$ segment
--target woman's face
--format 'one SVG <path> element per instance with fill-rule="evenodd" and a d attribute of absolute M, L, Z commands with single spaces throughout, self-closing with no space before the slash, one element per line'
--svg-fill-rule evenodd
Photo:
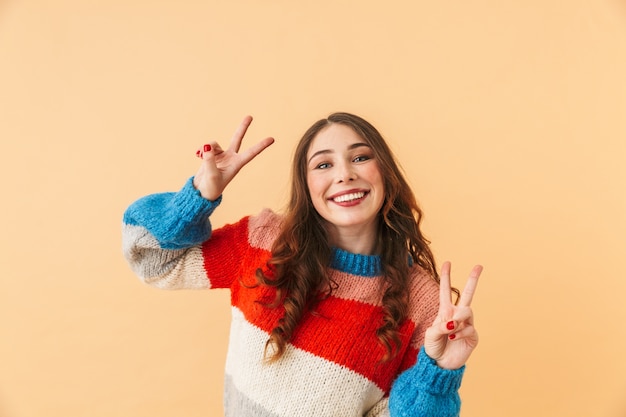
<path fill-rule="evenodd" d="M 307 185 L 314 208 L 336 233 L 372 233 L 376 230 L 378 213 L 384 201 L 384 184 L 378 163 L 370 146 L 350 126 L 334 123 L 320 131 L 312 141 L 307 153 Z"/>

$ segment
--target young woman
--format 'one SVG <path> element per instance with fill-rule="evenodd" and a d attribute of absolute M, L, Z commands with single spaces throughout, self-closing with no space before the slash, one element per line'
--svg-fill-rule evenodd
<path fill-rule="evenodd" d="M 274 142 L 268 137 L 240 153 L 240 145 L 252 118 L 246 116 L 225 151 L 215 142 L 206 144 L 196 153 L 202 160 L 199 170 L 178 192 L 149 195 L 130 205 L 124 216 L 124 253 L 134 271 L 145 282 L 160 288 L 228 288 L 231 293 L 232 319 L 225 374 L 224 408 L 226 417 L 327 416 L 458 416 L 460 408 L 459 390 L 465 363 L 478 342 L 470 305 L 482 267 L 474 267 L 456 306 L 451 300 L 450 263 L 444 263 L 438 276 L 431 251 L 419 228 L 422 212 L 381 134 L 366 120 L 348 113 L 335 113 L 313 124 L 300 140 L 293 159 L 291 197 L 283 215 L 267 210 L 213 231 L 209 218 L 221 201 L 223 190 L 242 167 Z"/>

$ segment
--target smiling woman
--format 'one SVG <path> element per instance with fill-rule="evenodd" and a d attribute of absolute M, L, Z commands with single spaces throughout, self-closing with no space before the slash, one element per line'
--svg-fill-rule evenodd
<path fill-rule="evenodd" d="M 326 222 L 326 229 L 329 235 L 329 243 L 334 246 L 338 246 L 355 253 L 377 253 L 376 247 L 377 219 L 384 200 L 384 186 L 380 169 L 372 149 L 353 129 L 345 125 L 334 123 L 325 127 L 315 136 L 310 145 L 307 157 L 308 161 L 307 184 L 312 204 L 316 211 Z"/>
<path fill-rule="evenodd" d="M 144 281 L 160 288 L 227 288 L 231 291 L 232 316 L 230 340 L 227 358 L 224 405 L 226 416 L 457 416 L 461 407 L 458 393 L 466 361 L 478 343 L 470 305 L 482 267 L 474 267 L 457 306 L 451 302 L 450 263 L 443 263 L 440 279 L 428 243 L 420 231 L 421 211 L 388 146 L 378 131 L 366 120 L 348 113 L 336 113 L 311 125 L 300 141 L 294 155 L 290 203 L 282 215 L 269 210 L 214 230 L 209 219 L 221 200 L 222 192 L 242 167 L 275 141 L 268 137 L 244 151 L 238 152 L 252 117 L 246 117 L 234 134 L 226 151 L 216 142 L 205 144 L 196 153 L 203 160 L 195 176 L 188 180 L 180 192 L 151 195 L 134 202 L 124 214 L 124 250 L 131 267 Z"/>

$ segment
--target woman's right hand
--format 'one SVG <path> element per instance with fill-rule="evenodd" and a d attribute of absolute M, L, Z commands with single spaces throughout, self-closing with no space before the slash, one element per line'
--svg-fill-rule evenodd
<path fill-rule="evenodd" d="M 242 140 L 252 120 L 252 116 L 246 116 L 241 123 L 233 135 L 227 150 L 223 150 L 217 142 L 211 142 L 203 145 L 203 147 L 197 151 L 197 156 L 201 158 L 202 162 L 194 178 L 193 183 L 194 187 L 199 190 L 203 198 L 213 201 L 217 199 L 221 194 L 230 181 L 234 178 L 241 168 L 274 142 L 273 137 L 267 137 L 244 151 L 239 152 Z"/>

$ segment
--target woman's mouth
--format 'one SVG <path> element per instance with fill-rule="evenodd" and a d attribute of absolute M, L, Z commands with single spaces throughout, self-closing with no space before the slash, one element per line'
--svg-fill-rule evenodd
<path fill-rule="evenodd" d="M 351 202 L 362 199 L 367 193 L 368 192 L 362 191 L 358 191 L 360 192 L 355 192 L 343 194 L 330 199 L 336 203 L 346 203 Z"/>

